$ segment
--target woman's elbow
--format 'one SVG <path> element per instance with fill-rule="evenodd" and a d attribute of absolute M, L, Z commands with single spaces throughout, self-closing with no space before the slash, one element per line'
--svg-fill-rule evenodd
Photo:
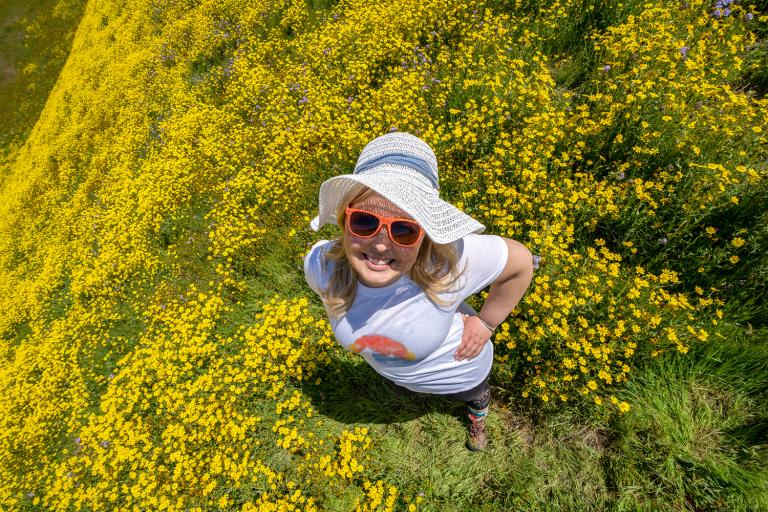
<path fill-rule="evenodd" d="M 507 264 L 502 275 L 508 279 L 512 279 L 521 278 L 531 280 L 534 268 L 532 252 L 523 244 L 515 240 L 509 239 L 505 239 L 508 247 L 508 257 Z"/>

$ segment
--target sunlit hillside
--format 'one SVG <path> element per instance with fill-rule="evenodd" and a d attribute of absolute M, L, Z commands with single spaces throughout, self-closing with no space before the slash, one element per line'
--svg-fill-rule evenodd
<path fill-rule="evenodd" d="M 0 9 L 2 119 L 0 200 L 0 509 L 10 510 L 768 510 L 768 256 L 768 100 L 766 94 L 768 6 L 728 0 L 648 3 L 582 0 L 512 1 L 52 0 L 35 7 L 9 0 Z M 314 241 L 339 235 L 333 227 L 309 231 L 322 181 L 351 171 L 366 142 L 390 130 L 414 133 L 434 147 L 440 166 L 440 195 L 487 225 L 487 232 L 519 240 L 542 258 L 530 291 L 495 336 L 490 450 L 479 455 L 466 451 L 460 406 L 436 398 L 396 396 L 364 362 L 336 345 L 320 303 L 303 280 L 302 257 Z"/>

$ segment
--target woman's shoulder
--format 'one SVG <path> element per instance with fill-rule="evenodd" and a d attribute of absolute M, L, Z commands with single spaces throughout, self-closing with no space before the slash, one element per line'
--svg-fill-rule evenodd
<path fill-rule="evenodd" d="M 313 265 L 322 264 L 324 267 L 333 262 L 327 257 L 327 253 L 333 248 L 336 241 L 334 240 L 321 240 L 312 245 L 304 257 L 305 265 L 305 268 L 307 264 Z"/>
<path fill-rule="evenodd" d="M 334 240 L 321 240 L 312 245 L 304 257 L 304 271 L 306 280 L 312 289 L 318 292 L 320 288 L 324 288 L 333 266 L 333 262 L 328 260 L 326 256 L 327 251 L 331 249 L 334 244 Z"/>
<path fill-rule="evenodd" d="M 305 257 L 310 257 L 313 253 L 318 254 L 323 254 L 333 245 L 334 241 L 332 240 L 320 240 L 312 245 L 305 256 Z"/>
<path fill-rule="evenodd" d="M 489 284 L 498 276 L 505 266 L 508 256 L 508 251 L 505 239 L 497 235 L 469 234 L 458 241 L 459 268 L 464 269 L 460 281 L 466 292 L 470 295 L 475 293 Z"/>
<path fill-rule="evenodd" d="M 492 255 L 499 252 L 505 252 L 506 244 L 504 240 L 501 236 L 490 234 L 471 233 L 454 242 L 460 258 L 465 258 L 475 256 L 481 257 L 485 254 Z"/>

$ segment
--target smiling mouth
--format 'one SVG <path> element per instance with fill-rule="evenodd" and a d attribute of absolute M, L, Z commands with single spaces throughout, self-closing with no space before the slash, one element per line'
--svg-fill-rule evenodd
<path fill-rule="evenodd" d="M 369 255 L 364 253 L 363 256 L 364 254 L 365 259 L 374 264 L 375 265 L 389 265 L 396 260 L 394 259 L 379 259 L 372 257 Z"/>

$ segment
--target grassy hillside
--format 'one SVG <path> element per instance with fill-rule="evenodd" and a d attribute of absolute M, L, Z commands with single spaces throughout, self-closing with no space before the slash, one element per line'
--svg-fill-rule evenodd
<path fill-rule="evenodd" d="M 49 0 L 30 2 L 7 0 L 0 4 L 0 44 L 3 50 L 0 60 L 0 97 L 4 98 L 0 106 L 0 147 L 1 165 L 22 144 L 25 137 L 33 127 L 68 56 L 74 34 L 86 4 L 85 0 Z"/>
<path fill-rule="evenodd" d="M 14 69 L 46 69 L 25 75 L 29 101 L 16 82 L 2 82 L 21 117 L 4 112 L 7 162 L 0 197 L 0 504 L 8 510 L 133 509 L 216 510 L 768 510 L 768 352 L 766 341 L 768 102 L 764 95 L 766 8 L 731 2 L 646 3 L 557 0 L 543 2 L 192 1 L 90 0 L 87 4 L 61 1 L 39 10 L 8 3 L 3 21 Z M 309 232 L 321 181 L 351 170 L 365 142 L 391 129 L 416 133 L 435 149 L 440 165 L 441 195 L 484 223 L 491 233 L 518 239 L 543 259 L 528 295 L 495 337 L 493 443 L 486 454 L 464 450 L 461 408 L 433 397 L 396 397 L 360 359 L 337 348 L 319 302 L 304 283 L 300 261 L 310 243 L 338 234 L 333 228 Z M 19 41 L 22 31 L 36 41 L 33 52 Z M 52 64 L 43 64 L 44 42 L 50 40 Z"/>

